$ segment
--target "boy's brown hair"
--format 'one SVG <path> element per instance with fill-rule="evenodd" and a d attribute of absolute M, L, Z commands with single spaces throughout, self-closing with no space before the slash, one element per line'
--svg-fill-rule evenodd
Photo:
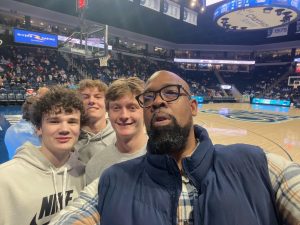
<path fill-rule="evenodd" d="M 140 79 L 136 77 L 131 77 L 127 78 L 121 78 L 117 80 L 114 81 L 109 87 L 106 93 L 105 98 L 106 109 L 108 112 L 109 106 L 109 102 L 114 101 L 128 94 L 131 94 L 135 96 L 140 94 L 144 91 L 145 82 Z"/>
<path fill-rule="evenodd" d="M 108 86 L 103 82 L 99 80 L 85 79 L 84 79 L 79 82 L 78 89 L 76 89 L 80 92 L 81 92 L 86 89 L 89 88 L 97 88 L 99 92 L 104 92 L 105 94 L 108 88 Z"/>
<path fill-rule="evenodd" d="M 76 92 L 72 90 L 60 86 L 56 86 L 51 88 L 45 95 L 41 97 L 33 103 L 32 108 L 31 106 L 30 120 L 36 128 L 41 129 L 42 119 L 45 114 L 52 113 L 58 114 L 64 111 L 67 113 L 71 113 L 77 110 L 80 112 L 80 116 L 81 124 L 85 119 L 85 112 L 82 101 Z"/>

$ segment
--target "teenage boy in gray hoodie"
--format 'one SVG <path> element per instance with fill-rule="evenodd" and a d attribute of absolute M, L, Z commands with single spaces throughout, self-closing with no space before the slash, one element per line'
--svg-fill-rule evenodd
<path fill-rule="evenodd" d="M 86 115 L 86 119 L 81 129 L 81 133 L 78 142 L 75 147 L 77 151 L 79 156 L 79 160 L 86 164 L 87 164 L 94 154 L 101 151 L 109 145 L 112 144 L 115 139 L 115 133 L 112 127 L 110 121 L 106 117 L 105 98 L 105 94 L 108 88 L 106 84 L 99 80 L 83 79 L 79 84 L 78 93 L 81 95 Z"/>
<path fill-rule="evenodd" d="M 0 165 L 0 225 L 34 224 L 38 225 L 47 224 L 53 216 L 76 198 L 85 185 L 84 166 L 78 159 L 74 152 L 74 146 L 78 139 L 80 132 L 80 126 L 84 116 L 84 109 L 80 98 L 72 91 L 59 87 L 51 90 L 33 104 L 32 108 L 31 121 L 37 130 L 37 133 L 41 141 L 41 146 L 36 146 L 28 142 L 22 145 L 12 160 Z"/>

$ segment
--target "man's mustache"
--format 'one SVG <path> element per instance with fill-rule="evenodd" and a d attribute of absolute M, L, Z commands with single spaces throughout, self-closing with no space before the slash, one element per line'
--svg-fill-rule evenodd
<path fill-rule="evenodd" d="M 156 112 L 158 113 L 154 113 L 152 117 L 150 122 L 151 124 L 152 125 L 156 120 L 157 122 L 158 118 L 162 118 L 167 119 L 174 121 L 175 119 L 175 117 L 167 113 L 166 113 Z"/>

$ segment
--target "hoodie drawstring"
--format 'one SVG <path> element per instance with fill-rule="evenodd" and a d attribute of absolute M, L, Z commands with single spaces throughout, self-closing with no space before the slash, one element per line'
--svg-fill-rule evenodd
<path fill-rule="evenodd" d="M 64 168 L 63 180 L 62 195 L 62 209 L 64 209 L 66 205 L 65 206 L 66 202 L 66 196 L 65 192 L 66 194 L 67 182 L 67 167 Z"/>
<path fill-rule="evenodd" d="M 66 202 L 65 203 L 66 198 L 65 191 L 66 193 L 67 181 L 67 166 L 66 168 L 65 166 L 63 175 L 62 190 L 62 209 L 66 207 L 65 206 Z M 56 201 L 56 206 L 58 207 L 58 211 L 60 211 L 60 204 L 57 187 L 57 183 L 56 176 L 57 172 L 51 167 L 53 182 L 55 191 Z"/>
<path fill-rule="evenodd" d="M 51 168 L 53 181 L 55 191 L 56 201 L 56 206 L 57 206 L 59 210 L 58 211 L 60 210 L 60 206 L 59 201 L 57 188 L 56 175 L 56 173 L 52 167 L 49 168 Z"/>

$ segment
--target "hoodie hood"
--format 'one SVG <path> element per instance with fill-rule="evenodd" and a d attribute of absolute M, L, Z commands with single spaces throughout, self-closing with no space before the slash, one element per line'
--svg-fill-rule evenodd
<path fill-rule="evenodd" d="M 27 142 L 19 148 L 18 149 L 16 155 L 13 157 L 16 159 L 20 159 L 25 161 L 29 164 L 45 173 L 52 173 L 52 169 L 58 174 L 64 172 L 65 168 L 69 171 L 76 166 L 77 168 L 78 166 L 78 158 L 75 153 L 71 152 L 70 158 L 69 159 L 65 164 L 65 165 L 59 168 L 56 168 L 42 153 L 39 148 L 39 146 L 36 146 L 29 142 Z M 83 164 L 82 167 L 84 167 Z"/>
<path fill-rule="evenodd" d="M 83 145 L 87 145 L 91 142 L 101 142 L 106 146 L 110 145 L 111 143 L 111 141 L 109 141 L 105 138 L 107 137 L 115 133 L 114 132 L 114 131 L 109 120 L 107 118 L 106 120 L 106 127 L 98 133 L 96 134 L 86 131 L 82 129 L 79 138 L 79 142 Z"/>
<path fill-rule="evenodd" d="M 79 160 L 83 162 L 85 164 L 92 158 L 94 154 L 101 151 L 109 145 L 115 142 L 116 136 L 114 131 L 109 120 L 107 118 L 106 123 L 106 127 L 101 131 L 99 133 L 95 134 L 82 130 L 80 135 L 79 140 L 75 146 L 76 152 L 77 152 L 79 156 Z"/>

